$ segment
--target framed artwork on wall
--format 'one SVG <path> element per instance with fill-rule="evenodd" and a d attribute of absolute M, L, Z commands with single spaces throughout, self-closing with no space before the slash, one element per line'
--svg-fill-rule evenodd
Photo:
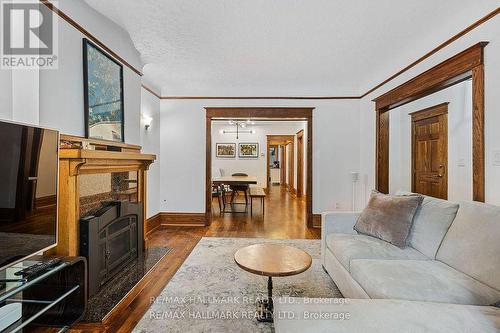
<path fill-rule="evenodd" d="M 259 144 L 257 143 L 239 143 L 239 152 L 238 154 L 239 158 L 258 158 L 259 150 Z"/>
<path fill-rule="evenodd" d="M 84 106 L 85 118 L 85 134 L 87 138 L 93 138 L 124 142 L 124 103 L 123 80 L 123 66 L 101 50 L 95 45 L 84 37 L 83 42 Z"/>
<path fill-rule="evenodd" d="M 236 156 L 236 143 L 216 143 L 216 157 L 219 158 L 235 158 Z"/>

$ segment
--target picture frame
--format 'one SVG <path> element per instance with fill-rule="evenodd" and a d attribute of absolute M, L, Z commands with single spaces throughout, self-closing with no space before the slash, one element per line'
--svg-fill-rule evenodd
<path fill-rule="evenodd" d="M 219 158 L 235 158 L 236 156 L 236 143 L 216 143 L 216 157 Z"/>
<path fill-rule="evenodd" d="M 239 158 L 258 158 L 259 156 L 259 144 L 257 143 L 239 143 L 238 154 Z"/>
<path fill-rule="evenodd" d="M 113 141 L 124 142 L 124 97 L 123 68 L 122 64 L 117 61 L 93 43 L 87 39 L 83 37 L 83 76 L 84 98 L 85 137 Z"/>

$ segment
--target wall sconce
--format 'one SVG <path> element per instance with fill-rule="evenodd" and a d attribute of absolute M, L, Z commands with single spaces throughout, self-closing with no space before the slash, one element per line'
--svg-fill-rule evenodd
<path fill-rule="evenodd" d="M 148 116 L 143 116 L 143 121 L 145 126 L 145 130 L 149 130 L 150 127 L 152 122 L 152 118 Z"/>

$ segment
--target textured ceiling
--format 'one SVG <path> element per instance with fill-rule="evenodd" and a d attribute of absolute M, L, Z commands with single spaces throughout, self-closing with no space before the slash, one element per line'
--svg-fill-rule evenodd
<path fill-rule="evenodd" d="M 394 71 L 398 70 L 497 7 L 497 1 L 487 0 L 407 0 L 403 1 L 385 0 L 251 0 L 84 0 L 90 5 L 128 31 L 142 58 L 146 80 L 162 90 L 162 95 L 169 96 L 320 96 L 359 95 L 370 81 L 386 79 L 370 77 L 376 67 Z"/>

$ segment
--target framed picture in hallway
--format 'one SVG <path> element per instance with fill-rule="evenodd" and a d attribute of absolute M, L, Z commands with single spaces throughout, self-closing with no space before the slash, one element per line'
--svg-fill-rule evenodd
<path fill-rule="evenodd" d="M 258 158 L 259 150 L 259 144 L 257 143 L 239 143 L 239 155 L 238 153 L 239 158 Z"/>
<path fill-rule="evenodd" d="M 219 158 L 235 158 L 236 156 L 236 143 L 216 143 L 216 157 Z"/>

